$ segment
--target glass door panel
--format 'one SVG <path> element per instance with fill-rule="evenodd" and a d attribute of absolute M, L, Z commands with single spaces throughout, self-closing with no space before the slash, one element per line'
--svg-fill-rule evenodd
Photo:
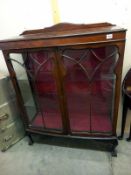
<path fill-rule="evenodd" d="M 30 125 L 36 127 L 42 127 L 46 129 L 49 129 L 62 130 L 62 124 L 61 115 L 58 98 L 56 81 L 55 80 L 56 76 L 57 76 L 55 72 L 54 61 L 52 57 L 53 53 L 50 51 L 45 51 L 41 50 L 43 51 L 29 51 L 25 54 L 21 54 L 15 53 L 10 54 L 10 58 L 12 62 L 14 70 L 15 70 L 17 78 L 21 92 L 28 116 L 30 120 Z M 26 86 L 23 82 L 26 78 Z M 33 108 L 35 105 L 35 112 L 33 112 Z M 20 56 L 22 61 L 20 61 L 19 57 Z M 28 90 L 29 92 L 30 90 L 30 96 L 29 94 Z M 32 115 L 29 114 L 32 113 Z"/>
<path fill-rule="evenodd" d="M 91 90 L 92 95 L 91 102 L 91 121 L 92 125 L 91 130 L 93 132 L 99 132 L 112 133 L 112 124 L 114 105 L 115 88 L 116 76 L 114 72 L 115 72 L 115 68 L 117 61 L 119 57 L 117 48 L 112 46 L 104 48 L 106 49 L 102 48 L 105 50 L 105 55 L 100 65 L 96 71 L 93 78 L 91 82 L 91 86 L 92 92 Z"/>
<path fill-rule="evenodd" d="M 90 92 L 88 90 L 89 86 L 88 82 L 86 82 L 83 80 L 87 78 L 79 68 L 78 66 L 74 67 L 76 68 L 72 67 L 72 73 L 71 75 L 68 69 L 67 74 L 65 80 L 65 85 L 66 93 L 68 104 L 68 109 L 70 122 L 70 126 L 72 130 L 77 131 L 82 131 L 80 130 L 89 131 L 90 129 L 90 107 L 89 102 L 88 100 L 90 96 Z"/>
<path fill-rule="evenodd" d="M 113 111 L 114 97 L 115 83 L 116 77 L 114 73 L 115 67 L 118 57 L 118 49 L 114 46 L 108 46 L 104 47 L 84 49 L 66 49 L 62 51 L 62 59 L 66 72 L 64 79 L 65 90 L 67 101 L 68 112 L 70 122 L 71 132 L 77 132 L 82 131 L 80 132 L 99 133 L 112 133 L 112 121 Z"/>
<path fill-rule="evenodd" d="M 79 62 L 82 55 L 80 54 L 82 54 L 81 50 L 65 50 L 63 53 L 63 63 L 66 70 L 66 75 L 64 79 L 65 88 L 67 100 L 67 104 L 69 116 L 70 125 L 71 131 L 85 131 L 90 132 L 90 102 L 89 100 L 90 96 L 90 92 L 89 87 L 90 89 L 88 78 L 83 66 L 79 65 Z"/>

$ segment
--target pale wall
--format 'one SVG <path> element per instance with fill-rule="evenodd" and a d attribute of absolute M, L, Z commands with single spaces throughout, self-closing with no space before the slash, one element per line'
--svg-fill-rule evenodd
<path fill-rule="evenodd" d="M 130 47 L 131 43 L 131 9 L 130 0 L 90 0 L 58 0 L 58 3 L 60 11 L 61 21 L 63 22 L 82 23 L 105 22 L 105 21 L 117 24 L 128 29 L 127 36 L 127 41 L 126 45 L 125 58 L 123 70 L 124 75 L 127 70 L 131 65 L 130 59 L 131 57 Z M 0 0 L 0 39 L 2 39 L 18 35 L 24 30 L 29 29 L 42 28 L 46 26 L 49 26 L 53 24 L 51 6 L 50 0 L 13 0 Z M 7 75 L 7 70 L 1 53 L 0 55 L 0 71 Z"/>

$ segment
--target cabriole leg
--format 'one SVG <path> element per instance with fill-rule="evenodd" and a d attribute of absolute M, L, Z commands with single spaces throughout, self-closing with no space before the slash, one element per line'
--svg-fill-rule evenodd
<path fill-rule="evenodd" d="M 111 154 L 113 157 L 117 157 L 117 154 L 116 147 L 118 144 L 117 138 L 116 141 L 115 139 L 111 145 L 111 149 L 110 152 L 111 150 Z"/>
<path fill-rule="evenodd" d="M 27 133 L 29 134 L 27 134 L 29 139 L 28 143 L 29 145 L 33 145 L 34 142 L 32 137 L 31 134 Z"/>

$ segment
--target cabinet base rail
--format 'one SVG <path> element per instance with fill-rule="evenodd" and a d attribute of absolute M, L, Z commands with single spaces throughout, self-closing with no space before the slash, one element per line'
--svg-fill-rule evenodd
<path fill-rule="evenodd" d="M 28 145 L 33 145 L 34 141 L 36 141 L 44 143 L 44 140 L 47 145 L 47 142 L 45 141 L 47 137 L 53 137 L 57 138 L 54 140 L 53 138 L 53 144 L 56 145 L 54 144 L 61 146 L 66 146 L 65 141 L 65 139 L 67 144 L 68 142 L 68 146 L 72 147 L 72 145 L 77 148 L 86 148 L 94 150 L 106 151 L 110 152 L 113 157 L 117 157 L 117 155 L 116 146 L 118 145 L 118 141 L 117 136 L 105 137 L 83 137 L 79 136 L 67 135 L 53 134 L 45 133 L 38 131 L 28 131 L 26 132 L 29 139 Z M 52 144 L 52 140 L 51 138 L 50 142 L 48 138 L 48 144 Z M 37 136 L 41 136 L 40 137 L 36 139 Z M 41 137 L 44 136 L 44 138 Z M 66 140 L 67 138 L 68 140 L 68 141 Z M 83 140 L 85 141 L 83 142 L 82 142 Z M 85 142 L 86 139 L 87 142 Z"/>

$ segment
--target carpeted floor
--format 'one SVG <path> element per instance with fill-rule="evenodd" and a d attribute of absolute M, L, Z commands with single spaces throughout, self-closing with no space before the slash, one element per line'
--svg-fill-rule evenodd
<path fill-rule="evenodd" d="M 43 138 L 43 143 L 39 142 L 39 141 L 32 146 L 29 146 L 27 137 L 26 137 L 4 153 L 0 152 L 0 175 L 130 175 L 131 173 L 131 142 L 127 142 L 124 140 L 119 142 L 119 146 L 117 148 L 118 154 L 118 158 L 112 158 L 110 153 L 101 151 L 92 150 L 84 148 L 79 148 L 75 146 L 70 146 L 70 141 L 65 140 L 63 139 L 57 140 L 54 138 L 49 138 L 47 137 Z"/>

